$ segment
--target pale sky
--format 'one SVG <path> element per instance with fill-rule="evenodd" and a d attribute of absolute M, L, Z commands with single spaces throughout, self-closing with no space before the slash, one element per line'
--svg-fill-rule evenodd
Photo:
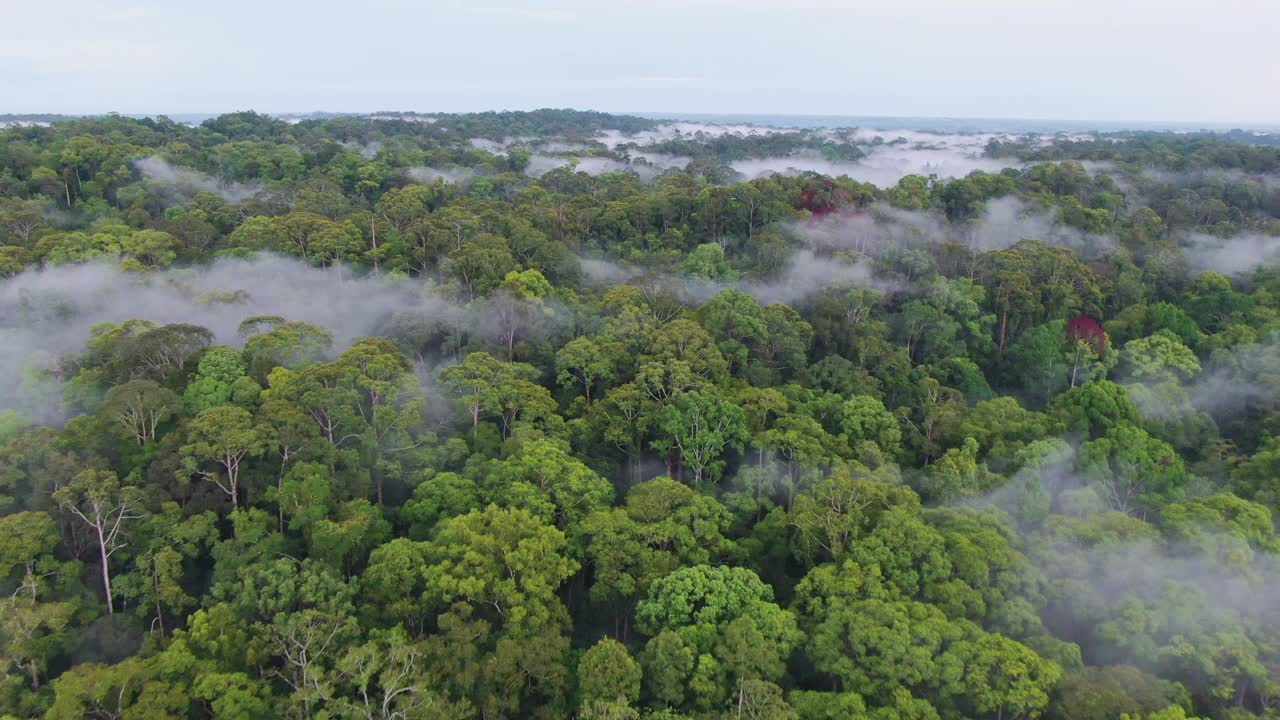
<path fill-rule="evenodd" d="M 253 108 L 264 112 L 401 110 L 454 111 L 564 107 L 618 111 L 992 117 L 1280 124 L 1280 0 L 902 0 L 874 3 L 855 0 L 477 0 L 473 2 L 390 0 L 0 0 L 0 113 L 47 112 L 199 113 Z"/>

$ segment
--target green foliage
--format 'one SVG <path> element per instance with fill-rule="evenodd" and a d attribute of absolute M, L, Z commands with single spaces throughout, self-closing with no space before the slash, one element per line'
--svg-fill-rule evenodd
<path fill-rule="evenodd" d="M 625 646 L 613 639 L 605 638 L 594 645 L 584 653 L 578 665 L 578 676 L 580 680 L 579 695 L 584 706 L 600 701 L 611 701 L 627 704 L 636 702 L 639 698 L 642 672 L 639 664 L 633 659 Z"/>
<path fill-rule="evenodd" d="M 1116 425 L 1102 437 L 1081 445 L 1077 458 L 1077 467 L 1095 483 L 1103 500 L 1116 510 L 1132 513 L 1151 507 L 1157 502 L 1177 499 L 1187 478 L 1183 461 L 1168 444 L 1147 434 L 1144 430 L 1130 425 Z"/>
<path fill-rule="evenodd" d="M 745 415 L 739 406 L 713 394 L 694 391 L 679 395 L 674 402 L 664 407 L 656 422 L 661 439 L 652 443 L 655 449 L 674 454 L 678 460 L 678 469 L 688 467 L 692 472 L 692 484 L 701 484 L 705 476 L 709 479 L 717 479 L 724 464 L 721 454 L 726 448 L 741 447 L 748 440 Z"/>
<path fill-rule="evenodd" d="M 11 381 L 0 393 L 0 713 L 17 718 L 729 718 L 927 720 L 1268 718 L 1275 715 L 1280 647 L 1274 605 L 1280 462 L 1280 272 L 1265 263 L 1242 273 L 1200 268 L 1242 254 L 1210 251 L 1218 239 L 1275 237 L 1280 151 L 1273 135 L 1246 133 L 1124 133 L 992 140 L 987 159 L 1017 156 L 1007 169 L 955 178 L 907 175 L 889 187 L 807 173 L 741 180 L 731 168 L 756 159 L 818 157 L 844 164 L 911 141 L 835 130 L 666 135 L 654 120 L 566 110 L 319 118 L 292 123 L 247 111 L 192 125 L 111 115 L 0 129 L 0 276 Z M 286 285 L 298 274 L 369 295 L 353 306 L 284 316 L 296 287 L 220 288 L 207 262 L 260 263 L 271 252 Z M 1044 228 L 1043 241 L 993 231 L 1007 212 Z M 152 304 L 170 296 L 189 300 L 206 327 Z M 685 168 L 656 168 L 646 157 L 687 156 Z M 544 154 L 566 164 L 537 176 Z M 588 160 L 622 170 L 588 175 Z M 502 155 L 468 139 L 505 143 Z"/>

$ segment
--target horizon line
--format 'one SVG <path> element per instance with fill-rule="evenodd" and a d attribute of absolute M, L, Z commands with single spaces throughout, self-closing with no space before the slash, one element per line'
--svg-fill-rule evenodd
<path fill-rule="evenodd" d="M 776 111 L 744 111 L 598 110 L 593 108 L 559 107 L 549 105 L 530 109 L 491 108 L 483 110 L 412 110 L 408 109 L 346 110 L 261 110 L 246 108 L 212 111 L 137 112 L 114 110 L 87 112 L 0 112 L 0 119 L 13 117 L 46 116 L 61 118 L 91 118 L 117 116 L 140 118 L 187 116 L 215 117 L 238 112 L 253 112 L 277 118 L 314 115 L 362 117 L 386 114 L 453 115 L 512 112 L 532 112 L 542 110 L 569 110 L 583 112 L 598 112 L 611 115 L 673 120 L 685 118 L 783 118 L 935 121 L 954 122 L 1018 122 L 1043 124 L 1102 125 L 1124 128 L 1140 125 L 1192 128 L 1280 132 L 1280 121 L 1213 120 L 1060 118 L 1036 116 L 882 114 Z"/>

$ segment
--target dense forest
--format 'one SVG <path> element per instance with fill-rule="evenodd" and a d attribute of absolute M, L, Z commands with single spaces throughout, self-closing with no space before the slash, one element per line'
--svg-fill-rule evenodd
<path fill-rule="evenodd" d="M 893 720 L 1241 720 L 1280 717 L 1280 547 L 1272 511 L 1280 500 L 1280 151 L 1275 137 L 1240 132 L 966 136 L 844 128 L 780 129 L 683 124 L 589 112 L 546 110 L 526 113 L 339 116 L 289 122 L 246 111 L 187 125 L 164 118 L 70 118 L 0 129 L 0 717 L 57 719 L 474 718 Z"/>

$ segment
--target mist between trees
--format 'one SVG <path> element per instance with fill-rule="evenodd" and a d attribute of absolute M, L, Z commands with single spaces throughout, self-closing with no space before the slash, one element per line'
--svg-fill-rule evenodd
<path fill-rule="evenodd" d="M 599 113 L 552 111 L 277 120 L 242 112 L 187 126 L 163 119 L 91 118 L 0 130 L 0 657 L 0 714 L 16 717 L 751 718 L 1168 720 L 1273 717 L 1280 685 L 1276 602 L 1280 279 L 1274 263 L 1280 155 L 1266 136 L 1136 133 L 1031 136 L 664 122 Z"/>

